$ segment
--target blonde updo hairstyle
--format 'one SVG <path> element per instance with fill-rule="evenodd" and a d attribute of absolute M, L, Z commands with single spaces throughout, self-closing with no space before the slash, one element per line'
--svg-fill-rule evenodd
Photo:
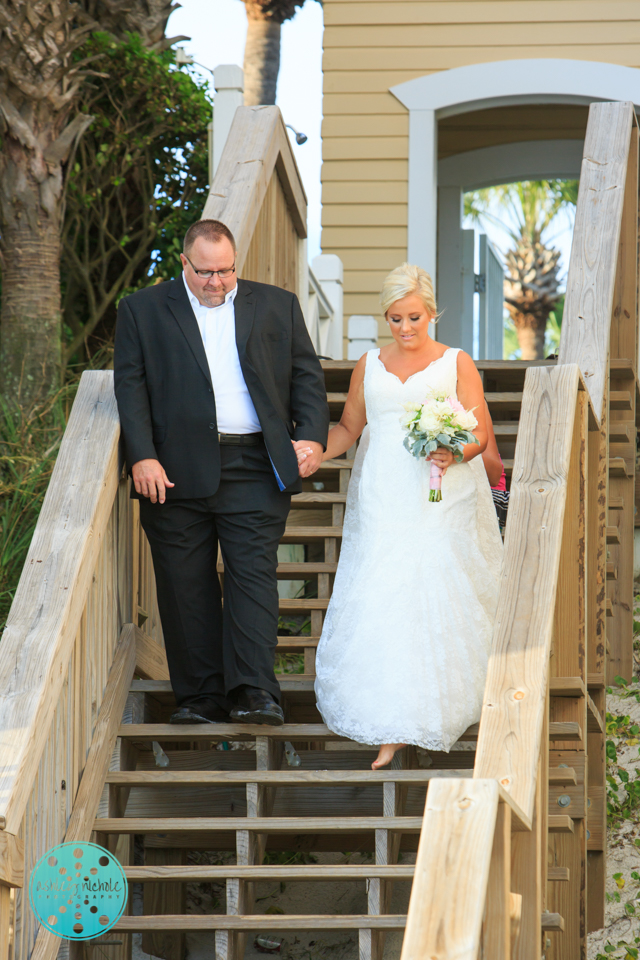
<path fill-rule="evenodd" d="M 388 274 L 383 283 L 380 296 L 382 311 L 385 316 L 393 303 L 407 296 L 414 295 L 419 297 L 431 317 L 433 322 L 437 322 L 437 306 L 431 276 L 421 267 L 407 263 L 403 263 Z"/>

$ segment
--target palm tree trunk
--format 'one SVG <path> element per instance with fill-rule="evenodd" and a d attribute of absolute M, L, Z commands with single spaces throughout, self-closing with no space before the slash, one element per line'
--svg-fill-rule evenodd
<path fill-rule="evenodd" d="M 544 359 L 546 321 L 542 324 L 534 317 L 521 315 L 513 317 L 520 348 L 522 360 L 531 360 Z"/>
<path fill-rule="evenodd" d="M 0 391 L 7 401 L 28 408 L 57 388 L 59 380 L 61 344 L 61 312 L 59 271 L 61 198 L 62 178 L 59 164 L 54 165 L 52 172 L 43 159 L 8 133 L 4 138 L 0 166 L 0 222 L 2 226 L 2 306 L 0 316 Z"/>
<path fill-rule="evenodd" d="M 281 23 L 273 18 L 259 19 L 251 15 L 248 19 L 248 27 L 244 58 L 244 103 L 249 106 L 266 105 L 274 105 L 276 101 L 276 91 L 280 60 Z"/>

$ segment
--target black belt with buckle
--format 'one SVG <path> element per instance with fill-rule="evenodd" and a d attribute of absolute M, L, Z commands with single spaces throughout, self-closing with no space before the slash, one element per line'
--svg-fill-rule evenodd
<path fill-rule="evenodd" d="M 250 446 L 257 445 L 263 441 L 263 435 L 261 431 L 256 433 L 242 434 L 234 434 L 218 433 L 218 439 L 220 444 L 235 445 L 245 445 Z"/>

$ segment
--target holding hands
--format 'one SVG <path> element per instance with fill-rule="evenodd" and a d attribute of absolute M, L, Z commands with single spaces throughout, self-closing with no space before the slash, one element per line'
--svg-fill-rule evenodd
<path fill-rule="evenodd" d="M 299 470 L 299 474 L 301 478 L 307 478 L 317 471 L 322 462 L 323 454 L 323 448 L 321 444 L 313 441 L 298 440 L 292 442 L 297 458 Z"/>

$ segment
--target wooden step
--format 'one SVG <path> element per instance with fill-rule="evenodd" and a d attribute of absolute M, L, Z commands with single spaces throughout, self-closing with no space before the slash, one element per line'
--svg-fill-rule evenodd
<path fill-rule="evenodd" d="M 339 526 L 287 526 L 283 537 L 281 538 L 280 543 L 285 544 L 294 543 L 298 544 L 311 543 L 328 538 L 342 538 L 343 527 Z"/>
<path fill-rule="evenodd" d="M 283 915 L 272 914 L 264 915 L 172 915 L 124 916 L 111 928 L 111 932 L 164 931 L 206 931 L 227 930 L 260 932 L 265 931 L 358 930 L 363 929 L 388 930 L 403 929 L 406 925 L 406 915 Z"/>
<path fill-rule="evenodd" d="M 578 697 L 585 696 L 586 692 L 584 683 L 581 677 L 551 677 L 549 683 L 550 696 L 567 697 Z"/>
<path fill-rule="evenodd" d="M 282 741 L 346 741 L 350 739 L 334 734 L 325 724 L 284 724 L 280 726 L 256 725 L 237 723 L 215 724 L 178 725 L 164 724 L 122 724 L 117 735 L 131 740 L 164 742 L 171 741 L 199 741 L 253 740 L 257 737 L 267 737 Z M 553 741 L 583 740 L 582 729 L 578 722 L 550 722 L 549 727 L 549 739 Z M 169 681 L 133 680 L 130 688 L 130 692 L 172 693 Z M 285 677 L 279 674 L 278 679 L 282 690 L 293 684 L 297 690 L 313 690 L 314 679 L 298 675 Z M 460 737 L 460 741 L 474 741 L 478 738 L 479 724 L 473 724 Z"/>
<path fill-rule="evenodd" d="M 447 777 L 468 777 L 471 770 L 436 770 L 431 768 L 424 770 L 373 770 L 369 769 L 353 770 L 310 770 L 285 768 L 278 770 L 186 770 L 174 771 L 169 769 L 124 771 L 109 771 L 105 783 L 133 787 L 149 787 L 187 785 L 256 784 L 285 786 L 317 784 L 322 785 L 360 785 L 383 784 L 389 782 L 423 786 L 433 779 Z"/>
<path fill-rule="evenodd" d="M 277 574 L 280 579 L 303 579 L 322 574 L 335 574 L 337 570 L 337 562 L 282 562 L 277 565 Z M 217 566 L 217 571 L 220 575 L 224 573 L 224 564 L 220 561 Z"/>
<path fill-rule="evenodd" d="M 485 398 L 490 408 L 494 408 L 498 407 L 504 410 L 511 409 L 516 410 L 520 408 L 522 403 L 523 392 L 519 391 L 512 392 L 485 392 Z"/>
<path fill-rule="evenodd" d="M 329 507 L 335 504 L 342 504 L 346 503 L 346 493 L 341 493 L 318 491 L 311 491 L 292 495 L 291 504 L 292 509 L 318 509 L 324 506 Z"/>
<path fill-rule="evenodd" d="M 547 912 L 542 914 L 541 927 L 544 932 L 563 932 L 565 928 L 564 919 L 559 913 L 553 913 Z"/>
<path fill-rule="evenodd" d="M 313 610 L 326 610 L 329 603 L 329 599 L 310 598 L 302 599 L 293 599 L 279 598 L 279 609 L 281 612 L 296 613 L 301 613 Z"/>
<path fill-rule="evenodd" d="M 317 882 L 321 881 L 340 882 L 375 879 L 413 881 L 415 865 L 354 865 L 350 864 L 330 865 L 315 864 L 299 866 L 194 865 L 180 866 L 131 866 L 123 868 L 128 882 L 222 882 L 228 879 L 237 879 L 256 882 Z M 548 867 L 548 881 L 568 881 L 570 877 L 569 869 L 564 867 Z"/>
<path fill-rule="evenodd" d="M 245 831 L 256 833 L 301 835 L 344 832 L 350 835 L 373 832 L 383 829 L 401 833 L 420 834 L 423 822 L 423 817 L 297 817 L 291 818 L 269 817 L 126 817 L 122 818 L 97 818 L 92 828 L 99 833 L 112 834 L 176 834 L 194 831 L 205 832 Z"/>
<path fill-rule="evenodd" d="M 319 469 L 313 476 L 316 477 L 324 472 L 332 473 L 337 470 L 346 470 L 344 469 L 352 470 L 354 461 L 351 459 L 330 459 L 332 460 L 327 460 L 322 463 Z"/>
<path fill-rule="evenodd" d="M 631 411 L 633 410 L 632 401 L 632 394 L 628 391 L 611 391 L 609 395 L 609 406 L 610 410 L 620 410 Z"/>
<path fill-rule="evenodd" d="M 548 818 L 548 828 L 549 832 L 564 833 L 574 833 L 574 827 L 572 818 L 568 815 L 550 815 Z"/>
<path fill-rule="evenodd" d="M 635 361 L 629 358 L 611 358 L 609 364 L 610 376 L 612 380 L 619 379 L 632 379 L 635 375 Z"/>
<path fill-rule="evenodd" d="M 314 689 L 315 676 L 308 674 L 284 674 L 280 673 L 276 674 L 282 694 L 293 692 L 304 692 L 312 694 Z M 170 681 L 143 680 L 139 679 L 131 682 L 130 693 L 146 693 L 152 696 L 173 697 L 173 691 Z M 317 646 L 319 637 L 285 637 L 279 639 L 279 648 L 281 640 L 283 650 L 295 647 L 305 648 Z M 274 728 L 261 728 L 263 734 Z M 173 729 L 178 730 L 179 726 Z"/>
<path fill-rule="evenodd" d="M 625 458 L 621 457 L 613 457 L 609 459 L 609 477 L 620 478 L 633 479 L 635 475 L 635 470 L 630 466 Z"/>
<path fill-rule="evenodd" d="M 578 722 L 549 722 L 549 738 L 551 741 L 578 740 L 583 740 L 582 729 Z"/>
<path fill-rule="evenodd" d="M 348 741 L 349 738 L 343 737 L 331 732 L 325 724 L 284 724 L 280 726 L 256 725 L 237 723 L 221 724 L 210 724 L 178 725 L 164 724 L 121 724 L 118 735 L 124 738 L 136 741 L 155 741 L 162 742 L 185 741 L 203 741 L 253 740 L 257 737 L 266 737 L 281 741 Z M 477 740 L 479 724 L 474 724 L 463 733 L 460 740 Z M 555 739 L 581 739 L 581 736 L 570 736 L 568 731 L 563 728 L 575 727 L 579 729 L 579 724 L 555 724 L 562 727 L 562 735 Z M 139 685 L 166 683 L 162 681 L 133 681 L 130 690 L 134 692 L 140 692 Z M 162 692 L 171 691 L 170 685 L 166 684 Z M 282 687 L 282 674 L 279 680 Z M 291 682 L 296 682 L 293 676 Z"/>
<path fill-rule="evenodd" d="M 293 652 L 296 649 L 310 649 L 317 648 L 320 637 L 302 636 L 298 637 L 294 636 L 279 636 L 277 640 L 277 650 Z M 284 689 L 281 682 L 281 690 Z"/>
<path fill-rule="evenodd" d="M 609 496 L 607 505 L 609 510 L 624 510 L 624 498 L 619 496 Z"/>
<path fill-rule="evenodd" d="M 550 786 L 562 786 L 577 785 L 577 778 L 575 769 L 568 767 L 549 768 L 549 776 L 548 781 Z"/>
<path fill-rule="evenodd" d="M 343 881 L 366 880 L 373 878 L 396 880 L 413 880 L 415 865 L 361 865 L 343 864 L 329 865 L 315 864 L 299 866 L 241 866 L 223 865 L 151 866 L 124 867 L 125 874 L 129 882 L 169 882 L 173 881 L 184 882 L 222 881 L 228 879 L 239 879 L 259 882 L 328 881 Z"/>
<path fill-rule="evenodd" d="M 612 443 L 635 443 L 636 437 L 635 423 L 622 421 L 609 420 L 609 441 Z"/>
<path fill-rule="evenodd" d="M 607 561 L 606 566 L 606 580 L 617 580 L 618 576 L 618 572 L 617 565 L 611 561 Z"/>
<path fill-rule="evenodd" d="M 514 421 L 494 422 L 493 426 L 494 433 L 497 439 L 511 439 L 515 440 L 517 437 L 519 425 L 519 421 L 513 420 Z"/>
<path fill-rule="evenodd" d="M 609 617 L 613 617 L 614 615 L 613 605 L 611 599 L 607 598 L 606 601 L 606 616 Z"/>
<path fill-rule="evenodd" d="M 620 545 L 620 537 L 619 528 L 616 526 L 606 526 L 606 543 L 609 545 Z"/>

